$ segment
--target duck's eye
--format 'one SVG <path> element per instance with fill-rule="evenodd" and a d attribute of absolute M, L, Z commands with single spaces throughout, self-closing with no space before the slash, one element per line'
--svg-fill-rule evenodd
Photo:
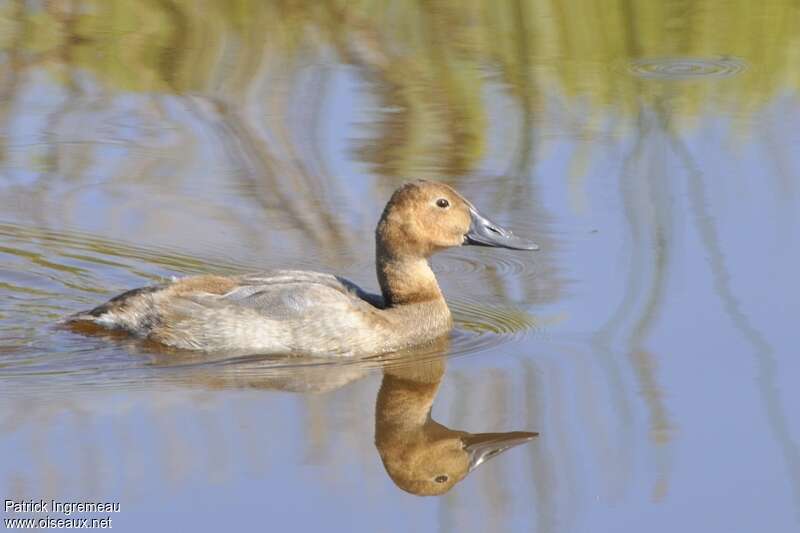
<path fill-rule="evenodd" d="M 450 204 L 448 200 L 444 198 L 440 198 L 436 201 L 436 205 L 441 208 L 446 208 L 450 206 Z"/>
<path fill-rule="evenodd" d="M 449 478 L 448 477 L 447 475 L 439 475 L 433 480 L 438 483 L 443 483 L 447 482 Z"/>

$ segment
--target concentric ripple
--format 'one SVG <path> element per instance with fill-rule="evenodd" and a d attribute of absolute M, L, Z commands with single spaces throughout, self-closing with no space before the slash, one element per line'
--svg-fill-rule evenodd
<path fill-rule="evenodd" d="M 441 259 L 436 259 L 432 267 L 436 274 L 448 275 L 452 275 L 456 276 L 464 274 L 471 274 L 490 270 L 500 275 L 519 275 L 531 270 L 528 265 L 517 256 L 506 254 L 496 254 L 490 258 L 474 256 L 470 257 L 454 255 Z"/>
<path fill-rule="evenodd" d="M 662 80 L 684 80 L 704 78 L 724 78 L 734 76 L 746 69 L 746 63 L 741 59 L 732 57 L 714 58 L 668 57 L 663 58 L 643 58 L 631 61 L 628 65 L 628 71 L 635 76 L 647 79 Z"/>
<path fill-rule="evenodd" d="M 448 302 L 454 317 L 455 325 L 448 353 L 450 357 L 456 357 L 494 349 L 502 345 L 518 340 L 528 334 L 535 333 L 537 326 L 534 317 L 519 309 L 511 307 L 493 305 L 464 299 L 459 299 Z"/>
<path fill-rule="evenodd" d="M 450 308 L 454 315 L 457 326 L 465 330 L 476 333 L 492 333 L 498 335 L 516 335 L 534 328 L 536 324 L 533 317 L 523 311 L 512 308 L 484 304 L 468 300 L 460 299 L 450 303 Z"/>

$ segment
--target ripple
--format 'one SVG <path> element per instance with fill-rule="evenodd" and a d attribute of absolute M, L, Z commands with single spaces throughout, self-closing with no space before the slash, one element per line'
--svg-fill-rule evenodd
<path fill-rule="evenodd" d="M 724 78 L 736 75 L 746 69 L 746 64 L 742 59 L 731 57 L 715 58 L 667 57 L 665 58 L 644 58 L 631 61 L 628 65 L 628 71 L 635 76 L 647 79 L 666 80 L 685 80 L 703 78 Z"/>
<path fill-rule="evenodd" d="M 523 311 L 512 308 L 484 304 L 462 299 L 450 303 L 450 308 L 454 315 L 457 325 L 465 330 L 477 333 L 493 333 L 499 335 L 513 335 L 533 329 L 535 325 L 533 317 Z"/>
<path fill-rule="evenodd" d="M 494 253 L 490 254 L 477 254 L 473 253 L 469 256 L 451 255 L 434 259 L 431 266 L 436 275 L 458 277 L 465 275 L 488 272 L 503 278 L 511 276 L 516 277 L 529 277 L 536 274 L 534 265 L 528 257 L 517 254 Z"/>

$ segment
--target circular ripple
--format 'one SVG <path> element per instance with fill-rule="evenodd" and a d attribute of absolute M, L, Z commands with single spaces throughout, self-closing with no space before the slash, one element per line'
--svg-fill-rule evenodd
<path fill-rule="evenodd" d="M 486 254 L 477 254 L 473 251 L 468 255 L 460 255 L 450 254 L 435 258 L 431 263 L 432 270 L 438 275 L 450 277 L 454 279 L 459 279 L 465 275 L 488 272 L 501 278 L 513 277 L 518 278 L 524 278 L 536 275 L 536 271 L 533 263 L 529 257 L 518 254 L 506 254 L 502 253 Z"/>
<path fill-rule="evenodd" d="M 450 356 L 459 356 L 493 349 L 531 333 L 537 328 L 534 318 L 522 310 L 506 307 L 497 306 L 463 299 L 449 302 L 450 307 L 454 317 L 455 326 L 451 339 L 451 343 L 448 351 Z"/>
<path fill-rule="evenodd" d="M 746 64 L 743 60 L 731 57 L 721 58 L 707 58 L 674 57 L 670 58 L 644 58 L 632 61 L 628 64 L 628 71 L 635 76 L 647 79 L 676 80 L 683 80 L 701 78 L 721 78 L 734 76 L 746 68 Z"/>
<path fill-rule="evenodd" d="M 513 335 L 533 329 L 535 325 L 533 317 L 518 309 L 495 306 L 461 299 L 449 304 L 457 325 L 461 329 L 476 333 L 491 333 L 499 335 Z"/>

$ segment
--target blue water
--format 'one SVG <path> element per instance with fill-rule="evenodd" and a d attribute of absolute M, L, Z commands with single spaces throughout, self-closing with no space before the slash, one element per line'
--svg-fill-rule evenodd
<path fill-rule="evenodd" d="M 635 9 L 610 3 L 574 7 L 576 16 L 540 1 L 494 6 L 338 6 L 324 1 L 313 8 L 243 2 L 234 7 L 209 0 L 202 8 L 186 1 L 162 4 L 5 2 L 0 12 L 0 498 L 120 502 L 114 530 L 535 531 L 539 532 L 796 531 L 800 525 L 800 433 L 797 340 L 800 203 L 800 115 L 797 10 L 788 3 L 705 2 L 695 12 L 655 4 Z M 173 276 L 210 272 L 233 274 L 277 266 L 332 271 L 374 290 L 373 225 L 394 187 L 414 177 L 447 181 L 494 219 L 542 245 L 536 254 L 466 247 L 436 256 L 432 263 L 457 320 L 448 346 L 438 354 L 448 362 L 431 417 L 450 428 L 472 432 L 535 431 L 540 435 L 479 467 L 443 497 L 420 497 L 403 491 L 388 477 L 375 446 L 375 402 L 384 367 L 379 359 L 334 365 L 277 358 L 172 358 L 127 339 L 83 336 L 54 327 L 59 318 L 126 290 Z"/>

